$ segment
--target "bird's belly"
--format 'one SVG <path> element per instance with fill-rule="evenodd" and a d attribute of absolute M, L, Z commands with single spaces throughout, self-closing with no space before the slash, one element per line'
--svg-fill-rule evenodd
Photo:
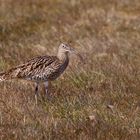
<path fill-rule="evenodd" d="M 25 78 L 25 80 L 36 82 L 43 82 L 48 81 L 48 79 L 44 77 L 27 77 L 29 78 Z"/>
<path fill-rule="evenodd" d="M 49 74 L 48 73 L 40 74 L 32 76 L 26 77 L 25 80 L 33 81 L 37 82 L 38 81 L 39 82 L 50 81 L 54 80 L 59 77 L 62 73 L 63 72 L 56 71 L 54 72 L 53 72 Z"/>

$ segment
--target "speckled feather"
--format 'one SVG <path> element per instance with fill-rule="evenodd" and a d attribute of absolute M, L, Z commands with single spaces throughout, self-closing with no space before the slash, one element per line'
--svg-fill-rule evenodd
<path fill-rule="evenodd" d="M 47 56 L 41 56 L 34 58 L 30 60 L 24 64 L 22 64 L 11 69 L 4 73 L 0 73 L 1 80 L 4 80 L 16 78 L 25 79 L 27 80 L 38 81 L 55 80 L 66 68 L 69 62 L 69 60 L 68 59 L 64 60 L 63 61 L 58 59 L 58 57 L 54 56 L 49 56 L 45 55 Z"/>

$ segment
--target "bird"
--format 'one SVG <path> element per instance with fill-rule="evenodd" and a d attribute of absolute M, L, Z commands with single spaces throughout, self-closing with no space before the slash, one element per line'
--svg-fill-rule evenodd
<path fill-rule="evenodd" d="M 3 81 L 13 79 L 22 79 L 31 81 L 35 82 L 35 99 L 37 104 L 37 98 L 39 94 L 39 83 L 41 83 L 43 82 L 45 86 L 45 92 L 48 99 L 50 99 L 50 94 L 49 96 L 48 89 L 49 81 L 52 81 L 56 79 L 64 72 L 67 67 L 69 63 L 69 54 L 73 53 L 79 56 L 82 61 L 82 57 L 75 49 L 64 43 L 61 43 L 58 48 L 58 51 L 56 56 L 53 56 L 47 55 L 35 57 L 29 60 L 23 64 L 13 67 L 6 71 L 0 73 L 0 82 Z"/>

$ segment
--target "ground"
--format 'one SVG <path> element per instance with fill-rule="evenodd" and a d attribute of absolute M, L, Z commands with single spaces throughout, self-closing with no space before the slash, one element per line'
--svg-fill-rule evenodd
<path fill-rule="evenodd" d="M 44 96 L 43 84 L 40 88 L 40 94 L 38 105 L 35 105 L 34 92 L 34 83 L 22 80 L 11 80 L 0 83 L 0 140 L 18 140 L 16 139 L 24 140 L 47 140 L 106 140 L 138 140 L 140 137 L 140 0 L 61 0 L 26 0 L 22 1 L 16 0 L 0 0 L 0 70 L 4 71 L 12 67 L 25 62 L 29 59 L 36 56 L 48 54 L 56 55 L 58 47 L 61 42 L 65 42 L 80 52 L 84 59 L 84 64 L 74 55 L 70 56 L 70 64 L 65 73 L 55 81 L 51 83 L 50 93 L 52 97 L 51 101 L 47 101 Z"/>

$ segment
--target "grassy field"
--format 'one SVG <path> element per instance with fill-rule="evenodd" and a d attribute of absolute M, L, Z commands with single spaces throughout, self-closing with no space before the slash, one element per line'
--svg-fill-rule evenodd
<path fill-rule="evenodd" d="M 35 56 L 49 54 L 55 55 L 58 49 L 58 45 L 62 42 L 67 42 L 82 54 L 86 64 L 81 63 L 79 59 L 75 56 L 71 56 L 70 65 L 64 74 L 59 78 L 53 82 L 50 90 L 52 98 L 51 102 L 44 100 L 44 89 L 42 84 L 40 90 L 40 94 L 38 106 L 35 105 L 34 92 L 34 83 L 26 81 L 15 80 L 2 82 L 0 84 L 0 140 L 89 140 L 140 140 L 140 0 L 61 0 L 0 0 L 0 72 L 22 63 Z"/>

